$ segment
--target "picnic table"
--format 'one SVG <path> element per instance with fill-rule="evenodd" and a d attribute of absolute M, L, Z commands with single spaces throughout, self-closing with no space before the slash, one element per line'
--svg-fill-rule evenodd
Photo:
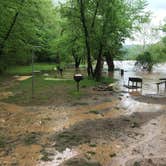
<path fill-rule="evenodd" d="M 128 82 L 128 87 L 137 88 L 142 88 L 142 84 L 143 82 L 142 78 L 138 77 L 129 77 Z M 130 81 L 132 84 L 132 86 L 130 86 Z M 140 86 L 137 85 L 140 84 Z"/>
<path fill-rule="evenodd" d="M 160 78 L 159 80 L 161 81 L 156 83 L 157 87 L 157 91 L 159 94 L 160 86 L 161 84 L 165 84 L 165 92 L 166 90 L 166 78 Z"/>

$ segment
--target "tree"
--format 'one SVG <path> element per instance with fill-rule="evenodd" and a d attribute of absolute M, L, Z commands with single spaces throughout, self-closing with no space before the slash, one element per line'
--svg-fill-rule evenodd
<path fill-rule="evenodd" d="M 156 62 L 154 58 L 150 52 L 145 52 L 143 53 L 138 55 L 136 61 L 137 59 L 136 65 L 140 65 L 144 68 L 142 69 L 146 69 L 149 73 L 150 71 L 151 73 L 153 66 Z"/>
<path fill-rule="evenodd" d="M 1 63 L 0 67 L 0 71 L 3 72 L 7 66 L 17 64 L 26 64 L 30 62 L 31 54 L 32 47 L 38 45 L 44 46 L 42 49 L 46 51 L 48 43 L 47 35 L 49 35 L 49 29 L 55 22 L 53 24 L 53 11 L 54 9 L 51 0 L 44 0 L 46 1 L 38 0 L 39 1 L 31 0 L 26 1 L 24 0 L 19 1 L 11 0 L 6 0 L 0 3 L 0 8 L 2 12 L 0 18 L 0 63 Z M 43 50 L 37 50 L 38 53 Z"/>

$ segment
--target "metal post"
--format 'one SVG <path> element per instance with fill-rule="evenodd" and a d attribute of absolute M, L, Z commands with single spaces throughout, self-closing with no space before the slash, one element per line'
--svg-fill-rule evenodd
<path fill-rule="evenodd" d="M 79 92 L 79 82 L 77 82 L 77 92 Z"/>
<path fill-rule="evenodd" d="M 157 84 L 157 92 L 159 95 L 159 84 Z"/>
<path fill-rule="evenodd" d="M 34 98 L 34 53 L 32 49 L 32 98 Z"/>

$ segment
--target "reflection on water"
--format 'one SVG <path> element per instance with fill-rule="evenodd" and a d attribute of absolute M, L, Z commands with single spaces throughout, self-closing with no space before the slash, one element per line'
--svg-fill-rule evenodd
<path fill-rule="evenodd" d="M 166 78 L 166 63 L 155 65 L 153 68 L 153 72 L 151 73 L 146 72 L 141 70 L 135 66 L 135 61 L 115 61 L 115 68 L 120 69 L 124 69 L 125 72 L 123 77 L 121 77 L 120 72 L 118 70 L 114 72 L 114 78 L 119 80 L 119 84 L 122 85 L 126 85 L 129 77 L 142 77 L 143 79 L 143 84 L 142 93 L 145 94 L 156 94 L 157 92 L 157 88 L 156 83 L 159 82 L 159 78 Z M 163 95 L 164 93 L 164 83 L 161 87 L 160 94 Z M 106 71 L 107 67 L 106 62 L 104 65 L 104 68 Z M 125 89 L 123 88 L 123 90 L 127 90 Z"/>

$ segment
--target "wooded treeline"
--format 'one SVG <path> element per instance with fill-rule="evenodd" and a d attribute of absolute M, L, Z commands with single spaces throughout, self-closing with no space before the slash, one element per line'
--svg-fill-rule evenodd
<path fill-rule="evenodd" d="M 123 55 L 122 47 L 125 39 L 131 37 L 134 31 L 139 30 L 141 24 L 146 22 L 149 17 L 149 13 L 144 10 L 147 5 L 146 1 L 142 0 L 103 0 L 105 1 L 97 0 L 66 0 L 66 2 L 62 4 L 56 5 L 50 0 L 4 0 L 6 1 L 0 0 L 0 8 L 1 12 L 0 19 L 0 72 L 3 72 L 9 66 L 19 64 L 25 65 L 31 62 L 32 49 L 35 53 L 36 61 L 43 62 L 55 62 L 59 64 L 74 63 L 76 68 L 83 62 L 87 64 L 87 72 L 89 76 L 98 80 L 101 76 L 104 61 L 107 62 L 109 71 L 113 71 L 114 69 L 113 59 Z"/>

